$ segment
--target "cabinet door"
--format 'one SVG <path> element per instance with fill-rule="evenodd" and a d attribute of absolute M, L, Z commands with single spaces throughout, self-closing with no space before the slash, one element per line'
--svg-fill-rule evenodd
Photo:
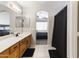
<path fill-rule="evenodd" d="M 6 50 L 1 53 L 0 54 L 0 58 L 8 58 L 9 54 L 9 49 Z"/>
<path fill-rule="evenodd" d="M 20 58 L 22 56 L 26 49 L 26 40 L 24 38 L 21 42 L 20 40 Z"/>
<path fill-rule="evenodd" d="M 32 39 L 31 35 L 28 36 L 24 38 L 24 39 L 20 41 L 20 57 L 23 55 L 27 48 L 29 48 L 29 47 L 31 43 L 31 39 Z"/>
<path fill-rule="evenodd" d="M 16 44 L 10 48 L 10 56 L 8 57 L 12 58 L 16 58 L 19 57 L 19 43 Z"/>
<path fill-rule="evenodd" d="M 19 57 L 18 53 L 19 53 L 18 49 L 12 53 L 11 54 L 9 57 L 10 58 L 18 58 Z"/>

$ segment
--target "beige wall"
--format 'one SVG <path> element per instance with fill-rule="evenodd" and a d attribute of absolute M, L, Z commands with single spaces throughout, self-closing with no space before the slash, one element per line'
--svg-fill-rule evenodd
<path fill-rule="evenodd" d="M 78 14 L 78 2 L 72 2 L 72 42 L 71 40 L 72 44 L 72 56 L 76 58 L 77 56 L 77 32 L 78 34 L 77 30 L 77 26 Z"/>

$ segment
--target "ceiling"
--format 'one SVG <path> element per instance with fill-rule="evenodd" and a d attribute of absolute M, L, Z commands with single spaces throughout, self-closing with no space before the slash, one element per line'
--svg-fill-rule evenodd
<path fill-rule="evenodd" d="M 60 10 L 62 10 L 60 9 L 68 3 L 68 1 L 17 1 L 18 4 L 24 9 L 29 9 L 27 8 L 31 9 L 36 6 L 37 7 L 41 8 L 44 7 L 44 8 L 52 10 L 52 13 L 56 13 L 55 14 Z M 58 10 L 57 11 L 57 9 L 58 9 Z"/>
<path fill-rule="evenodd" d="M 54 3 L 54 1 L 50 2 L 52 1 L 17 1 L 23 8 L 27 7 L 31 7 L 37 5 L 49 5 L 53 3 Z"/>
<path fill-rule="evenodd" d="M 55 6 L 59 4 L 63 4 L 63 2 L 67 3 L 66 2 L 68 1 L 18 1 L 16 2 L 21 5 L 23 8 L 30 7 L 37 5 L 42 5 L 46 6 L 46 5 L 54 7 Z"/>

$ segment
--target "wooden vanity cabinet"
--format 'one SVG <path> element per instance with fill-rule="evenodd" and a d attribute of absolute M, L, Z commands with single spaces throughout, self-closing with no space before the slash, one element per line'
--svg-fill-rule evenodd
<path fill-rule="evenodd" d="M 0 58 L 18 58 L 22 56 L 26 50 L 26 49 L 30 47 L 32 38 L 32 36 L 30 35 L 24 38 L 23 39 L 12 46 L 1 53 L 0 54 Z"/>

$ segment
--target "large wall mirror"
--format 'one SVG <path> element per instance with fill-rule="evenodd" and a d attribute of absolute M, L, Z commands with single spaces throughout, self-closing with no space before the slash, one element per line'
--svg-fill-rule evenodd
<path fill-rule="evenodd" d="M 6 11 L 1 11 L 0 14 L 0 36 L 4 36 L 10 34 L 10 13 Z"/>

